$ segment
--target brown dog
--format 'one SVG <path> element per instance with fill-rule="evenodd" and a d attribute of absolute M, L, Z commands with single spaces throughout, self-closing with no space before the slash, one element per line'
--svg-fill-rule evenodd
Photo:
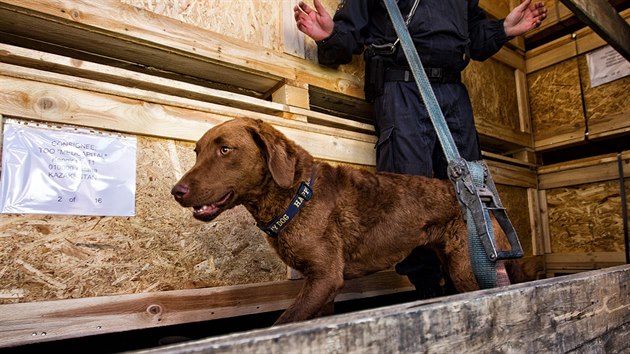
<path fill-rule="evenodd" d="M 425 245 L 438 250 L 455 287 L 460 292 L 478 289 L 470 264 L 467 246 L 467 231 L 452 185 L 449 181 L 389 173 L 376 173 L 344 166 L 335 167 L 322 162 L 316 162 L 309 153 L 262 120 L 236 119 L 211 128 L 197 143 L 195 164 L 172 189 L 173 196 L 184 207 L 193 207 L 193 217 L 203 221 L 210 221 L 226 210 L 240 204 L 244 205 L 260 226 L 285 227 L 277 235 L 267 236 L 267 240 L 286 264 L 302 272 L 306 280 L 295 302 L 281 316 L 275 324 L 304 320 L 317 316 L 325 305 L 333 300 L 346 279 L 355 278 L 389 268 L 406 257 L 415 247 Z M 302 207 L 288 223 L 282 216 L 292 202 Z M 312 194 L 300 184 L 312 179 Z"/>

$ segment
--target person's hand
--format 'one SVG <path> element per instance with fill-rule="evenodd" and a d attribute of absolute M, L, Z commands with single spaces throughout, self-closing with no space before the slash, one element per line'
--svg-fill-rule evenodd
<path fill-rule="evenodd" d="M 333 20 L 321 3 L 320 0 L 314 0 L 315 9 L 310 7 L 302 1 L 294 8 L 294 15 L 298 29 L 316 41 L 319 41 L 329 37 L 332 34 L 334 25 Z"/>
<path fill-rule="evenodd" d="M 544 2 L 533 2 L 530 0 L 525 0 L 518 6 L 513 9 L 504 20 L 504 28 L 506 35 L 512 37 L 521 35 L 535 28 L 539 27 L 542 22 L 547 16 L 547 11 Z"/>

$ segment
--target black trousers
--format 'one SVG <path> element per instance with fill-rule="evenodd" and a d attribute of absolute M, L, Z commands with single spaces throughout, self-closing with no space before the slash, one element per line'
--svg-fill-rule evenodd
<path fill-rule="evenodd" d="M 374 103 L 375 125 L 379 139 L 376 147 L 377 169 L 381 171 L 425 176 L 446 179 L 447 162 L 437 136 L 415 82 L 393 81 L 385 83 L 383 95 L 377 98 Z M 475 127 L 472 108 L 467 90 L 462 83 L 433 83 L 432 87 L 453 138 L 461 156 L 468 161 L 472 161 L 481 159 L 478 137 Z M 427 298 L 454 293 L 454 289 L 433 249 L 418 247 L 408 257 L 396 266 L 396 270 L 399 274 L 407 276 L 414 285 L 419 298 Z"/>

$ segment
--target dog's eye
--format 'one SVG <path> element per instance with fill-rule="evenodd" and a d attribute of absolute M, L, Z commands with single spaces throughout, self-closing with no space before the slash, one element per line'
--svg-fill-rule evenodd
<path fill-rule="evenodd" d="M 231 148 L 227 146 L 222 146 L 220 149 L 220 153 L 223 155 L 225 155 L 229 153 L 231 150 L 232 152 L 232 148 Z"/>

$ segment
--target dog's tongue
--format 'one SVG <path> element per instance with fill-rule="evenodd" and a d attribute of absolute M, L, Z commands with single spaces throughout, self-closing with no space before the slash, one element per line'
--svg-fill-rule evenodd
<path fill-rule="evenodd" d="M 198 217 L 211 216 L 216 214 L 220 212 L 223 205 L 229 200 L 232 195 L 231 191 L 225 195 L 218 201 L 214 203 L 209 205 L 197 206 L 193 207 L 193 216 Z"/>
<path fill-rule="evenodd" d="M 204 205 L 200 207 L 194 207 L 193 209 L 193 213 L 195 216 L 210 215 L 217 213 L 219 211 L 219 207 L 214 204 L 210 205 Z"/>

